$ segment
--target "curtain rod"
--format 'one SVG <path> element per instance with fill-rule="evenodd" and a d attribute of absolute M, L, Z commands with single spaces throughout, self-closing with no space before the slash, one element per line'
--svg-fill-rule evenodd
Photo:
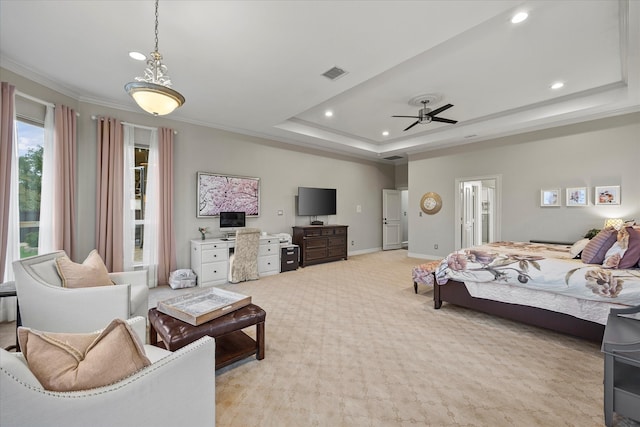
<path fill-rule="evenodd" d="M 40 104 L 46 106 L 53 108 L 55 108 L 55 104 L 39 99 L 16 90 L 14 94 L 23 98 Z M 76 111 L 76 116 L 79 117 L 81 113 L 77 112 Z"/>
<path fill-rule="evenodd" d="M 158 128 L 156 127 L 150 127 L 131 123 L 122 121 L 121 123 L 122 125 L 131 126 L 137 128 L 139 128 L 149 130 L 156 130 L 157 132 Z M 98 119 L 103 120 L 103 118 L 93 115 L 91 116 L 92 120 L 96 120 Z M 174 135 L 176 135 L 179 133 L 175 130 L 173 130 Z"/>

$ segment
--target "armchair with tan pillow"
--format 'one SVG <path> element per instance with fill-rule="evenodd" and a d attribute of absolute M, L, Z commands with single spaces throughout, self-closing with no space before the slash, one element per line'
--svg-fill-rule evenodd
<path fill-rule="evenodd" d="M 53 332 L 88 332 L 100 329 L 116 318 L 127 319 L 137 316 L 147 317 L 149 293 L 146 270 L 139 271 L 108 273 L 97 251 L 92 251 L 82 264 L 77 264 L 70 261 L 63 250 L 19 260 L 13 263 L 22 326 Z"/>
<path fill-rule="evenodd" d="M 0 425 L 8 427 L 29 426 L 127 426 L 148 427 L 177 426 L 215 426 L 215 339 L 204 337 L 174 352 L 142 344 L 146 331 L 146 320 L 140 316 L 124 321 L 118 319 L 109 323 L 103 330 L 84 334 L 53 333 L 24 328 L 19 329 L 22 353 L 12 353 L 0 348 Z"/>

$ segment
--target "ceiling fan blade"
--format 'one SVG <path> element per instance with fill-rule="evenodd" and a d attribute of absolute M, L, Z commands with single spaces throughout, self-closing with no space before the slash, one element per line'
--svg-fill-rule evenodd
<path fill-rule="evenodd" d="M 406 131 L 410 129 L 414 126 L 418 124 L 420 122 L 418 121 L 415 122 L 403 130 Z"/>
<path fill-rule="evenodd" d="M 393 115 L 395 116 L 390 116 L 393 117 L 409 118 L 420 118 L 417 116 L 407 116 Z"/>
<path fill-rule="evenodd" d="M 456 120 L 446 119 L 447 118 L 432 117 L 432 121 L 439 122 L 454 124 L 458 122 Z"/>
<path fill-rule="evenodd" d="M 428 115 L 432 117 L 454 106 L 452 104 L 448 104 L 432 111 L 427 114 Z"/>

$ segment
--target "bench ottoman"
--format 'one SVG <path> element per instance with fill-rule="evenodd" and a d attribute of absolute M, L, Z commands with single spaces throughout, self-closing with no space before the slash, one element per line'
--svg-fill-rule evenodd
<path fill-rule="evenodd" d="M 192 325 L 166 314 L 160 312 L 155 308 L 150 309 L 148 315 L 150 326 L 150 344 L 170 350 L 174 351 L 206 335 L 216 339 L 216 370 L 254 354 L 258 360 L 264 359 L 265 351 L 265 326 L 266 312 L 257 305 L 250 304 L 232 312 L 197 326 Z M 256 339 L 254 340 L 241 330 L 252 325 L 256 325 Z"/>

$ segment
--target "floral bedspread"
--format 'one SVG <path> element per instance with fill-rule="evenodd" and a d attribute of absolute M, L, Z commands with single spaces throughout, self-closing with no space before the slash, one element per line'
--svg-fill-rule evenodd
<path fill-rule="evenodd" d="M 497 242 L 462 250 L 451 254 L 441 262 L 435 273 L 436 281 L 439 285 L 445 285 L 449 279 L 461 282 L 491 283 L 504 283 L 520 287 L 547 291 L 586 300 L 607 302 L 624 305 L 640 305 L 640 269 L 606 269 L 601 265 L 585 264 L 580 260 L 572 259 L 569 246 L 515 242 Z"/>

